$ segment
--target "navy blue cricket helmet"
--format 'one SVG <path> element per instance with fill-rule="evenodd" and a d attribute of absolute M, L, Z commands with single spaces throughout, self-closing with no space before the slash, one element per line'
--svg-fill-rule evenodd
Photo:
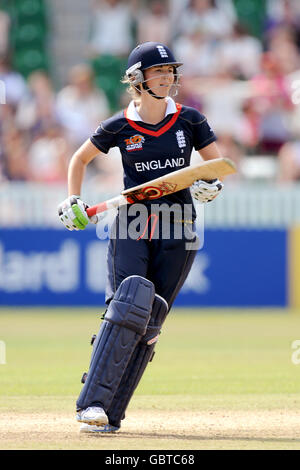
<path fill-rule="evenodd" d="M 132 85 L 136 85 L 144 82 L 143 71 L 154 66 L 161 65 L 171 65 L 176 68 L 184 64 L 177 61 L 169 48 L 161 43 L 155 42 L 146 42 L 139 45 L 130 53 L 127 66 L 126 75 L 129 78 Z"/>

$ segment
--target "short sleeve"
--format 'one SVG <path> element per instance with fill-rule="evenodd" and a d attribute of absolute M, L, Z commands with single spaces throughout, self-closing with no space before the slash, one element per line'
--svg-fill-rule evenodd
<path fill-rule="evenodd" d="M 92 135 L 91 134 L 90 140 L 100 151 L 106 154 L 109 152 L 110 148 L 115 147 L 116 145 L 116 135 L 114 132 L 106 131 L 102 123 L 100 125 Z"/>
<path fill-rule="evenodd" d="M 211 143 L 217 140 L 217 138 L 215 134 L 210 126 L 207 121 L 207 118 L 199 112 L 193 108 L 193 112 L 191 114 L 191 123 L 193 131 L 193 143 L 195 150 L 199 150 L 205 147 Z"/>

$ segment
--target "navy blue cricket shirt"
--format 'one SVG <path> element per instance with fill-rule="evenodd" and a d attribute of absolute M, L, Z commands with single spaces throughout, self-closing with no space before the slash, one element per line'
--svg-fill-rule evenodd
<path fill-rule="evenodd" d="M 144 123 L 138 114 L 133 100 L 127 109 L 102 122 L 90 139 L 93 144 L 102 152 L 106 154 L 113 147 L 118 147 L 121 153 L 124 175 L 124 190 L 133 187 L 190 165 L 191 154 L 193 149 L 200 150 L 216 140 L 216 136 L 208 124 L 206 117 L 195 109 L 174 102 L 172 98 L 168 96 L 166 114 L 163 120 L 155 125 Z M 167 203 L 169 206 L 175 203 L 180 205 L 189 204 L 192 208 L 192 218 L 195 219 L 195 211 L 189 188 L 151 201 L 157 204 Z"/>

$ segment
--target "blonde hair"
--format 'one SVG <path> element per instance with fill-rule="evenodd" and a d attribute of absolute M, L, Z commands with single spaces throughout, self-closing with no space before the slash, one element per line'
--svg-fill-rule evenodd
<path fill-rule="evenodd" d="M 122 78 L 121 83 L 128 85 L 127 90 L 126 90 L 135 101 L 139 101 L 141 97 L 141 93 L 138 90 L 136 86 L 132 85 L 132 84 L 128 76 L 127 77 L 126 75 Z"/>

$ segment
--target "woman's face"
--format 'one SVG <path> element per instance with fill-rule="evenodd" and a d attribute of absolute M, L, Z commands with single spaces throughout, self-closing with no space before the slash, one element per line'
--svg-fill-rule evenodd
<path fill-rule="evenodd" d="M 174 66 L 164 65 L 162 66 L 155 66 L 148 69 L 144 71 L 144 77 L 147 85 L 156 95 L 160 96 L 167 97 L 174 82 Z"/>

